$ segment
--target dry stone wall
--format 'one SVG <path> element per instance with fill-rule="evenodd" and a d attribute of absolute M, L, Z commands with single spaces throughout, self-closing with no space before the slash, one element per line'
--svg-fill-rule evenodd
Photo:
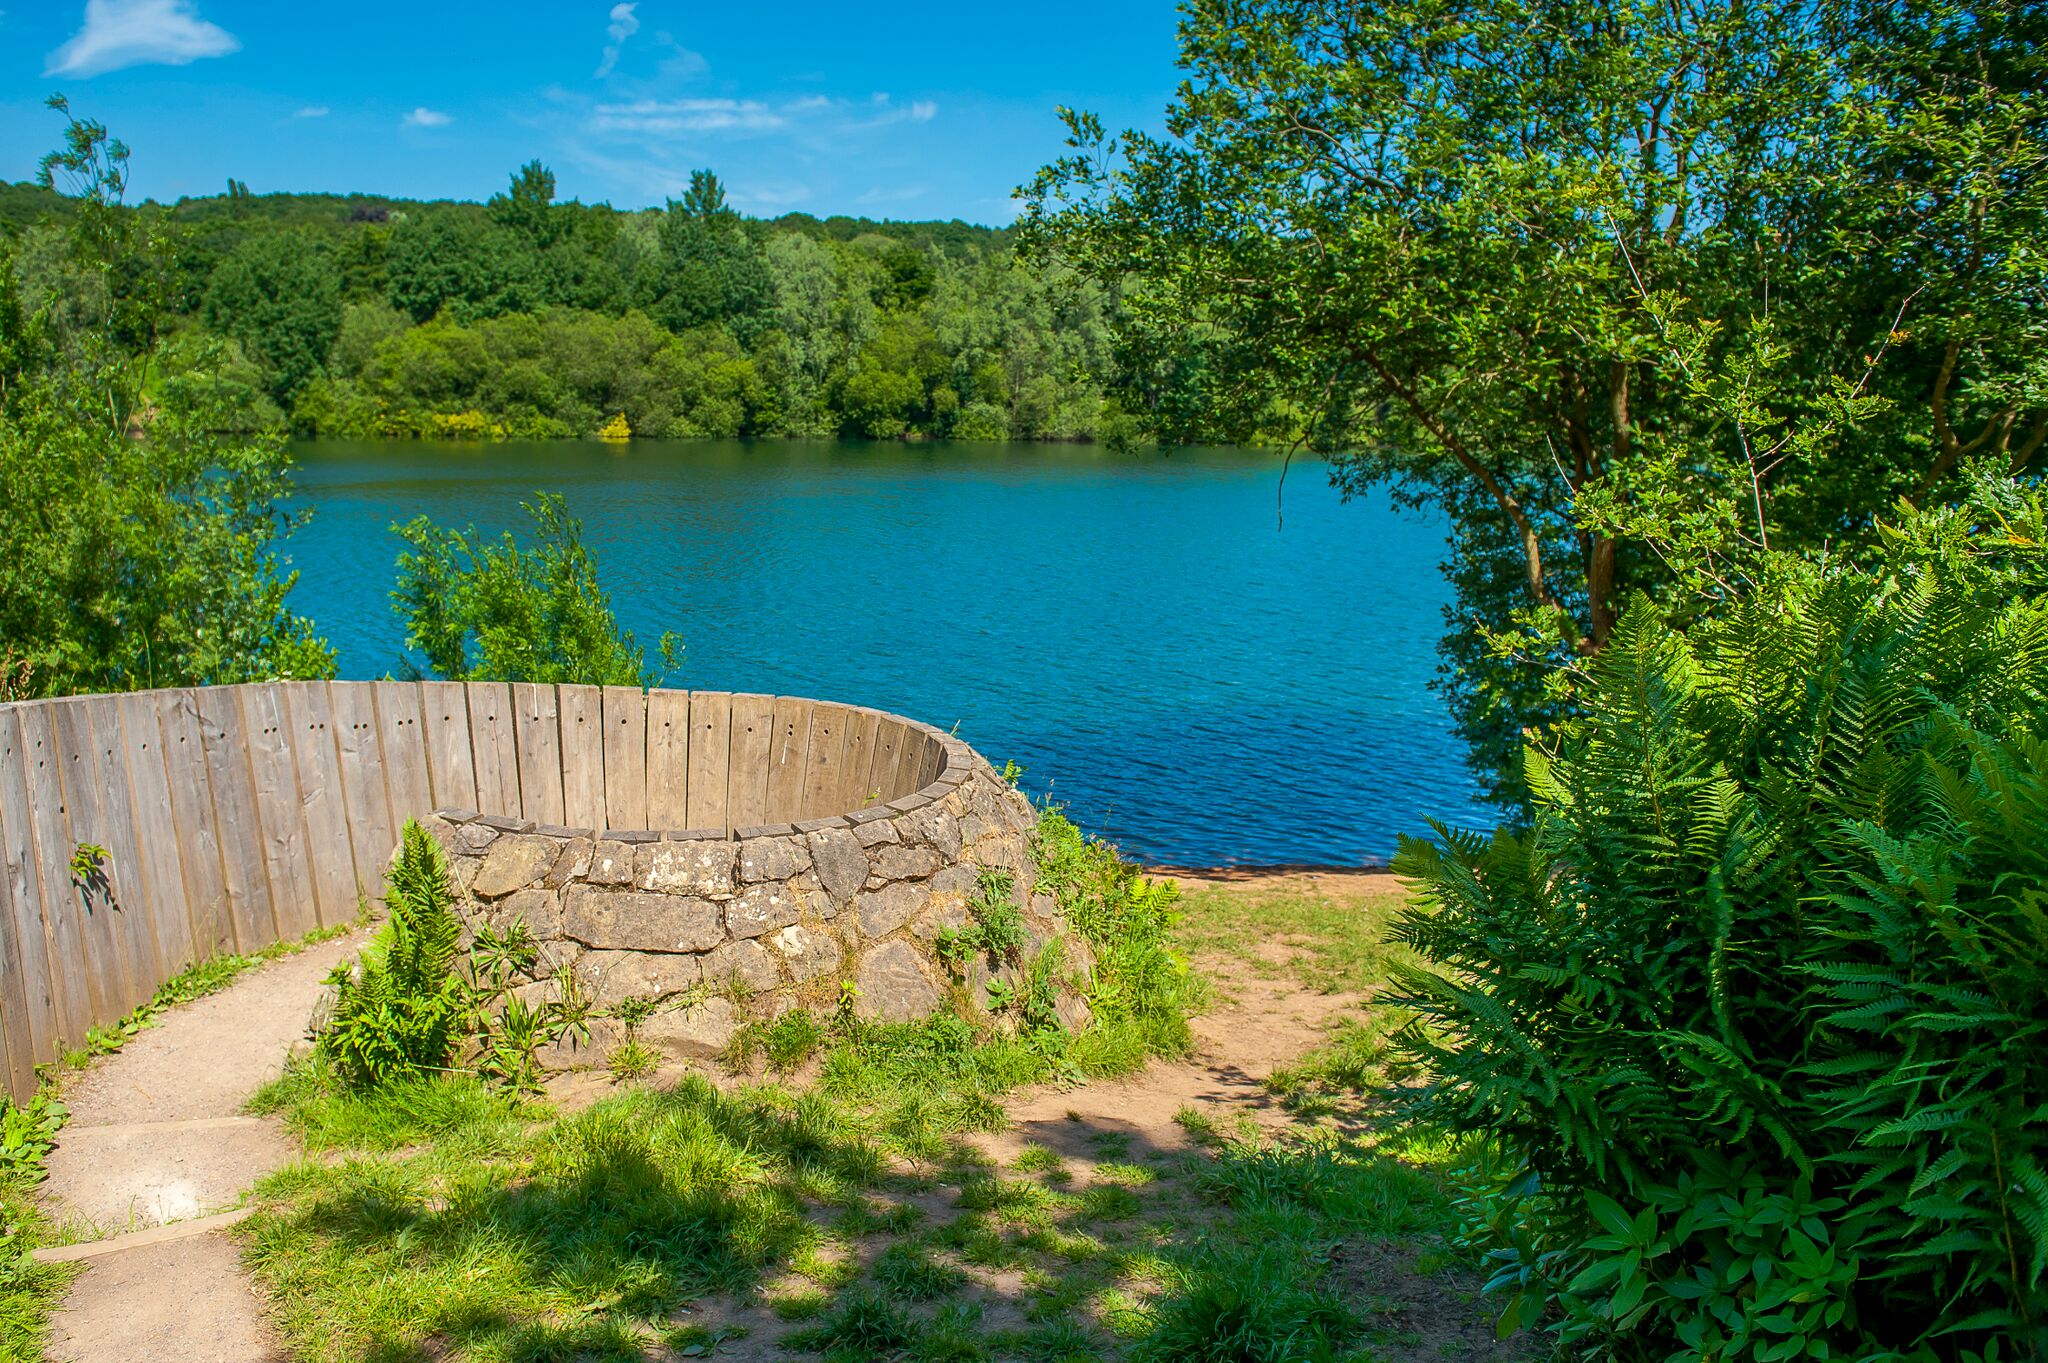
<path fill-rule="evenodd" d="M 635 1029 L 639 1040 L 681 1057 L 722 1052 L 741 1025 L 800 1007 L 829 1014 L 846 995 L 861 1018 L 905 1022 L 947 1009 L 988 1009 L 990 978 L 1020 981 L 1021 963 L 1056 939 L 1066 968 L 1058 1009 L 1067 1026 L 1081 1025 L 1087 1013 L 1073 986 L 1092 964 L 1087 947 L 1037 887 L 1030 840 L 1036 819 L 1030 804 L 964 744 L 931 730 L 945 757 L 936 780 L 907 796 L 841 815 L 741 828 L 668 831 L 571 828 L 464 810 L 438 810 L 427 824 L 446 848 L 460 903 L 471 924 L 503 931 L 522 923 L 541 948 L 536 980 L 524 987 L 537 1001 L 549 995 L 553 970 L 570 969 L 597 1017 L 590 1042 L 554 1048 L 544 1059 L 555 1068 L 598 1061 L 625 1033 L 613 1016 L 631 999 L 654 1006 Z M 1021 916 L 1026 946 L 1013 958 L 942 959 L 934 944 L 942 934 L 970 928 L 977 896 L 1007 898 Z"/>

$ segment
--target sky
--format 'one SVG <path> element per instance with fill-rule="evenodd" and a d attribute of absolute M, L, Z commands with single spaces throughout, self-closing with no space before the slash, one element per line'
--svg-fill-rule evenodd
<path fill-rule="evenodd" d="M 0 179 L 27 180 L 63 126 L 41 101 L 57 91 L 132 147 L 131 200 L 220 193 L 230 176 L 263 191 L 367 192 L 404 197 L 482 199 L 503 188 L 514 167 L 537 156 L 556 173 L 559 197 L 641 208 L 681 194 L 693 167 L 715 169 L 735 206 L 758 216 L 794 212 L 1007 223 L 1016 213 L 1012 190 L 1064 149 L 1057 105 L 1094 110 L 1111 126 L 1156 128 L 1178 78 L 1172 0 L 1107 0 L 1055 7 L 904 0 L 885 6 L 689 0 L 502 0 L 494 4 L 422 0 L 0 0 Z"/>

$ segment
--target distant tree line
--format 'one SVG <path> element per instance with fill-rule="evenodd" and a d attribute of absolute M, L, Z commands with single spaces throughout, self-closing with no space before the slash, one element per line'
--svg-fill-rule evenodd
<path fill-rule="evenodd" d="M 151 334 L 131 339 L 160 357 L 143 385 L 150 400 L 166 385 L 203 380 L 238 427 L 343 436 L 555 437 L 591 434 L 622 414 L 635 435 L 1089 440 L 1115 434 L 1123 423 L 1100 378 L 1110 362 L 1104 289 L 1068 271 L 1020 263 L 1008 231 L 960 223 L 901 223 L 794 215 L 762 222 L 732 209 L 715 174 L 698 171 L 680 200 L 639 212 L 557 200 L 552 172 L 535 160 L 485 205 L 316 194 L 255 195 L 234 179 L 224 195 L 110 208 L 150 249 L 130 253 L 120 281 L 84 280 L 69 245 L 76 200 L 34 185 L 0 185 L 0 234 L 13 239 L 18 288 L 27 299 L 65 300 L 111 286 Z"/>

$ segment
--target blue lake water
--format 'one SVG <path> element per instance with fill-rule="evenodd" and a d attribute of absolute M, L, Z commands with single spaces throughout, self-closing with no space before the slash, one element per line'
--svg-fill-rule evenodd
<path fill-rule="evenodd" d="M 649 651 L 664 628 L 680 632 L 688 650 L 667 686 L 792 694 L 869 704 L 953 729 L 997 764 L 1017 760 L 1032 794 L 1061 800 L 1079 823 L 1151 863 L 1379 862 L 1429 818 L 1490 825 L 1430 681 L 1442 622 L 1441 528 L 1375 501 L 1343 504 L 1315 464 L 1295 464 L 1281 503 L 1278 460 L 1235 450 L 1122 455 L 1088 447 L 642 442 L 472 445 L 320 442 L 298 446 L 300 494 L 316 515 L 288 546 L 302 577 L 293 598 L 337 646 L 344 678 L 401 671 L 403 627 L 388 603 L 398 545 L 389 525 L 417 514 L 493 532 L 523 525 L 518 503 L 540 489 L 566 493 L 622 621 Z"/>

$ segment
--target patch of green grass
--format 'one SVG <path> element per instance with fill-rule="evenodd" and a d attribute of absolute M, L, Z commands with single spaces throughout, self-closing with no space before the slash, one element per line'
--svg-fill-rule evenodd
<path fill-rule="evenodd" d="M 1194 955 L 1234 955 L 1265 974 L 1289 974 L 1317 992 L 1366 992 L 1386 983 L 1394 962 L 1413 959 L 1404 949 L 1384 941 L 1392 920 L 1405 904 L 1406 894 L 1390 875 L 1386 894 L 1341 897 L 1293 892 L 1249 892 L 1237 887 L 1209 887 L 1182 896 L 1176 941 Z M 1271 959 L 1259 950 L 1276 942 L 1295 949 L 1284 962 Z"/>
<path fill-rule="evenodd" d="M 1020 1172 L 1047 1174 L 1060 1170 L 1064 1164 L 1057 1152 L 1041 1144 L 1027 1142 L 1023 1145 L 1018 1154 L 1011 1162 L 1013 1168 Z"/>
<path fill-rule="evenodd" d="M 890 1296 L 909 1301 L 921 1301 L 952 1294 L 966 1283 L 967 1277 L 960 1269 L 935 1257 L 927 1246 L 911 1241 L 904 1241 L 891 1246 L 878 1257 L 872 1269 L 873 1280 Z"/>
<path fill-rule="evenodd" d="M 614 1083 L 624 1083 L 653 1073 L 659 1067 L 660 1055 L 652 1047 L 632 1038 L 614 1047 L 606 1057 L 606 1068 Z"/>
<path fill-rule="evenodd" d="M 1158 1175 L 1156 1171 L 1147 1167 L 1129 1163 L 1111 1161 L 1099 1164 L 1094 1168 L 1092 1176 L 1098 1182 L 1115 1184 L 1131 1188 L 1148 1186 L 1157 1181 Z"/>
<path fill-rule="evenodd" d="M 1339 1110 L 1347 1101 L 1378 1093 L 1392 1084 L 1414 1077 L 1414 1067 L 1391 1041 L 1408 1016 L 1399 1009 L 1375 1007 L 1362 1018 L 1341 1018 L 1326 1041 L 1291 1064 L 1275 1070 L 1265 1081 L 1265 1088 L 1277 1097 L 1290 1112 L 1313 1118 Z"/>
<path fill-rule="evenodd" d="M 1191 1105 L 1184 1105 L 1174 1113 L 1173 1121 L 1187 1132 L 1191 1140 L 1201 1145 L 1214 1145 L 1222 1139 L 1222 1134 L 1213 1117 L 1205 1111 Z"/>
<path fill-rule="evenodd" d="M 812 1328 L 790 1334 L 783 1342 L 787 1347 L 809 1352 L 826 1354 L 829 1359 L 872 1360 L 917 1344 L 924 1331 L 920 1321 L 898 1304 L 879 1294 L 859 1292 L 846 1295 Z"/>

